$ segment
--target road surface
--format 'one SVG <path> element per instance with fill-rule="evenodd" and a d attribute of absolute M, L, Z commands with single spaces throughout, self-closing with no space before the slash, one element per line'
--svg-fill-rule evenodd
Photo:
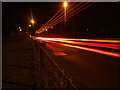
<path fill-rule="evenodd" d="M 47 42 L 46 45 L 47 46 L 43 48 L 46 49 L 50 56 L 53 57 L 55 62 L 61 67 L 62 67 L 64 72 L 67 73 L 73 77 L 77 80 L 79 81 L 79 83 L 80 87 L 85 88 L 118 88 L 119 86 L 119 65 L 120 61 L 119 58 L 111 56 L 109 56 L 97 53 L 74 48 L 63 46 L 59 44 L 50 42 Z"/>

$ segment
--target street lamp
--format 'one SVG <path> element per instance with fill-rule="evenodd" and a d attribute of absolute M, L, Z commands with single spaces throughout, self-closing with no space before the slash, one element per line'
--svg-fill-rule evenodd
<path fill-rule="evenodd" d="M 31 24 L 29 24 L 29 27 L 31 27 Z"/>
<path fill-rule="evenodd" d="M 34 23 L 35 23 L 34 19 L 30 19 L 32 20 L 30 21 L 32 24 L 32 28 L 34 28 Z"/>
<path fill-rule="evenodd" d="M 64 20 L 66 23 L 66 9 L 68 5 L 68 2 L 66 1 L 65 0 L 63 4 L 64 8 Z"/>
<path fill-rule="evenodd" d="M 35 22 L 33 18 L 33 16 L 30 21 L 29 27 L 31 31 L 30 32 L 33 37 L 35 34 L 34 26 Z"/>
<path fill-rule="evenodd" d="M 21 32 L 22 30 L 23 29 L 18 30 Z"/>
<path fill-rule="evenodd" d="M 67 1 L 64 1 L 64 5 L 63 3 L 64 7 L 65 7 L 69 6 L 68 5 Z"/>
<path fill-rule="evenodd" d="M 19 29 L 20 33 L 22 30 L 22 28 L 20 26 Z"/>
<path fill-rule="evenodd" d="M 18 28 L 21 29 L 21 27 Z"/>
<path fill-rule="evenodd" d="M 22 30 L 20 26 L 19 29 L 20 33 Z"/>
<path fill-rule="evenodd" d="M 32 19 L 31 22 L 33 24 L 36 22 Z"/>
<path fill-rule="evenodd" d="M 68 2 L 66 1 L 65 0 L 63 4 L 64 8 L 64 30 L 66 30 L 66 9 L 68 5 Z"/>

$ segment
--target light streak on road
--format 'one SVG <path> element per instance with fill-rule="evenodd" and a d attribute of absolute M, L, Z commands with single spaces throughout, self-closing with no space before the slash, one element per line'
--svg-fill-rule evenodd
<path fill-rule="evenodd" d="M 70 39 L 58 38 L 49 38 L 35 37 L 38 39 L 44 40 L 57 41 L 67 43 L 80 45 L 93 46 L 98 47 L 102 47 L 116 49 L 120 49 L 120 45 L 116 44 L 110 44 L 96 43 L 84 42 L 80 42 L 70 41 L 71 39 L 69 40 Z M 116 42 L 112 40 L 105 40 L 104 43 L 105 41 L 108 42 L 108 41 L 111 42 Z M 84 40 L 83 41 L 86 39 L 79 39 L 80 41 Z M 99 41 L 97 40 L 91 40 L 94 41 Z M 76 39 L 72 39 L 73 40 L 78 40 Z M 88 38 L 87 41 L 89 40 Z M 101 41 L 101 40 L 100 39 L 100 41 Z M 103 41 L 103 40 L 102 39 L 102 41 Z"/>
<path fill-rule="evenodd" d="M 73 39 L 59 38 L 49 38 L 41 37 L 37 37 L 34 39 L 41 40 L 48 42 L 54 43 L 65 46 L 74 48 L 79 49 L 80 49 L 84 50 L 98 53 L 102 54 L 116 57 L 120 57 L 120 53 L 113 52 L 102 50 L 92 48 L 86 47 L 81 46 L 71 45 L 70 44 L 74 44 L 85 45 L 89 46 L 104 47 L 109 48 L 120 49 L 118 47 L 119 46 L 120 46 L 119 44 L 118 46 L 117 45 L 115 44 L 104 44 L 100 43 L 102 44 L 98 43 L 90 43 L 86 42 L 88 43 L 84 42 L 80 42 L 68 41 L 71 40 L 78 40 L 82 41 L 80 40 L 86 41 L 90 41 L 88 40 L 92 41 L 90 40 L 95 41 L 99 42 L 97 41 L 104 42 L 115 42 L 118 40 L 101 40 L 87 39 Z M 69 43 L 71 43 L 69 44 L 65 44 L 62 42 Z M 60 42 L 62 43 L 57 43 Z"/>
<path fill-rule="evenodd" d="M 78 46 L 65 44 L 62 44 L 62 45 L 74 48 L 85 50 L 94 52 L 99 53 L 105 55 L 114 56 L 115 57 L 119 57 L 120 59 L 120 53 L 110 52 L 102 50 L 95 49 L 91 48 Z"/>
<path fill-rule="evenodd" d="M 90 41 L 99 42 L 103 42 L 116 43 L 120 43 L 120 40 L 103 40 L 91 39 L 70 39 L 68 40 L 72 40 L 83 41 Z"/>
<path fill-rule="evenodd" d="M 119 49 L 120 47 L 120 45 L 112 44 L 107 44 L 95 43 L 91 43 L 81 42 L 69 41 L 64 40 L 60 40 L 60 42 L 64 42 L 74 44 L 83 45 L 92 46 L 99 47 L 103 47 L 115 49 Z"/>

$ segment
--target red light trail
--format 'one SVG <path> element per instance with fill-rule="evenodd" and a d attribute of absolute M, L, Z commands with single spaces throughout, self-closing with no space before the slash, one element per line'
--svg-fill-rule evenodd
<path fill-rule="evenodd" d="M 62 44 L 62 45 L 75 48 L 80 49 L 81 49 L 94 52 L 102 54 L 116 57 L 120 57 L 120 53 L 110 52 L 102 50 L 95 49 L 91 48 L 84 47 L 71 45 L 66 44 Z"/>
<path fill-rule="evenodd" d="M 118 40 L 103 40 L 91 39 L 68 39 L 70 40 L 83 41 L 89 41 L 98 42 L 102 42 L 115 43 L 120 43 L 120 41 Z"/>
<path fill-rule="evenodd" d="M 63 9 L 62 7 L 59 11 L 46 23 L 43 26 L 50 26 L 51 23 L 58 19 L 62 14 L 64 14 L 64 12 L 61 12 Z M 74 2 L 73 4 L 68 7 L 68 9 L 73 6 L 76 2 Z M 55 17 L 55 16 L 57 16 Z M 61 12 L 61 13 L 60 12 Z M 59 14 L 60 13 L 60 14 Z"/>
<path fill-rule="evenodd" d="M 74 44 L 83 45 L 92 46 L 99 47 L 103 47 L 115 49 L 119 49 L 120 45 L 111 44 L 107 44 L 95 43 L 91 43 L 81 42 L 69 41 L 64 40 L 60 40 L 60 42 L 64 42 Z"/>
<path fill-rule="evenodd" d="M 50 27 L 52 27 L 60 23 L 60 22 L 63 22 L 65 19 L 64 19 L 64 11 L 62 11 L 63 10 L 63 8 L 61 9 L 46 23 L 38 30 L 39 33 L 44 32 L 45 31 L 45 29 L 49 29 Z M 83 2 L 81 2 L 76 5 L 74 5 L 76 2 L 73 3 L 69 7 L 68 6 L 66 12 L 67 17 L 66 17 L 67 20 L 69 18 L 76 14 L 79 12 L 94 4 L 94 3 L 96 3 L 96 2 L 89 4 L 91 0 L 90 1 L 85 3 L 85 4 L 81 5 Z M 85 2 L 86 0 L 83 0 Z M 74 6 L 73 8 L 72 6 Z M 71 6 L 72 8 L 70 8 Z M 78 8 L 77 8 L 78 7 Z M 70 9 L 69 8 L 70 8 Z M 62 12 L 61 11 L 62 11 Z M 61 13 L 60 12 L 61 12 Z"/>
<path fill-rule="evenodd" d="M 74 2 L 71 6 L 67 8 L 67 10 L 66 14 L 67 14 L 71 11 L 75 9 L 75 8 L 83 3 L 83 2 L 80 3 L 76 5 L 76 6 L 69 10 L 68 9 L 76 3 Z M 60 16 L 62 17 L 55 19 L 57 20 L 53 20 L 55 21 L 49 24 L 51 25 L 56 22 L 59 22 L 57 21 L 62 19 L 64 21 L 63 17 L 64 19 L 64 15 Z M 62 13 L 64 13 L 63 11 Z"/>
<path fill-rule="evenodd" d="M 64 16 L 64 12 L 62 12 L 56 17 L 53 20 L 51 20 L 51 22 L 46 25 L 51 25 L 52 22 L 56 21 L 61 15 Z M 72 5 L 70 5 L 67 9 L 68 10 L 70 7 L 72 7 L 76 2 L 73 3 Z M 63 10 L 63 8 L 59 10 L 62 11 Z M 62 14 L 63 14 L 63 15 Z"/>
<path fill-rule="evenodd" d="M 86 8 L 88 7 L 86 7 L 82 9 L 75 13 L 74 13 L 67 17 L 65 18 L 67 19 L 73 16 L 79 12 L 85 9 Z M 62 20 L 57 22 L 50 26 L 54 26 L 60 23 L 61 22 L 65 21 L 62 19 Z M 91 6 L 93 4 L 92 2 Z M 90 6 L 90 5 L 89 4 L 89 6 Z"/>
<path fill-rule="evenodd" d="M 85 4 L 80 7 L 79 6 L 79 11 L 78 9 L 73 11 L 73 12 L 68 13 L 70 14 L 66 13 L 68 14 L 66 18 L 67 19 L 73 16 L 81 11 L 82 11 L 88 7 L 94 4 L 95 3 L 97 2 L 92 3 L 87 6 L 83 8 L 82 7 L 89 3 L 89 2 Z M 64 18 L 63 20 L 64 16 L 62 16 L 55 21 L 50 24 L 50 26 L 54 26 L 60 23 L 61 22 L 65 21 L 64 20 Z"/>
<path fill-rule="evenodd" d="M 119 46 L 120 48 L 120 45 L 116 44 L 109 44 L 95 43 L 81 42 L 69 41 L 74 39 L 57 38 L 49 38 L 39 37 L 34 38 L 37 40 L 42 40 L 47 42 L 54 43 L 65 46 L 74 48 L 79 49 L 80 49 L 84 50 L 98 53 L 102 54 L 116 57 L 120 57 L 120 53 L 113 52 L 102 50 L 91 48 L 83 46 L 76 46 L 79 45 L 84 45 L 89 46 L 102 47 L 115 49 L 120 49 Z M 108 41 L 112 41 L 112 42 L 116 40 L 108 40 Z M 107 40 L 102 40 L 105 42 L 106 41 L 107 42 Z M 72 44 L 77 44 L 75 45 L 70 45 Z M 78 39 L 76 40 L 80 40 L 82 39 Z M 84 40 L 83 38 L 82 40 Z M 89 40 L 88 38 L 87 40 Z M 64 42 L 66 43 L 63 43 Z"/>
<path fill-rule="evenodd" d="M 52 19 L 56 16 L 57 16 L 58 13 L 59 15 L 60 10 L 61 12 L 63 8 L 62 8 L 50 19 L 46 24 L 45 22 L 44 27 L 46 25 L 51 21 L 52 23 Z"/>
<path fill-rule="evenodd" d="M 76 5 L 75 7 L 68 11 L 67 11 L 67 16 L 66 19 L 67 19 L 78 13 L 79 10 L 79 12 L 83 10 L 81 8 L 84 7 L 84 9 L 87 8 L 87 6 L 86 7 L 84 7 L 85 5 L 89 4 L 89 2 L 88 2 L 82 5 L 81 5 L 83 2 Z M 65 20 L 63 19 L 64 18 L 64 15 L 57 19 L 56 21 L 53 22 L 50 24 L 51 26 L 55 26 L 57 24 Z M 77 6 L 80 6 L 79 8 L 77 8 L 76 10 L 74 10 Z M 75 13 L 77 11 L 77 13 Z M 81 5 L 81 6 L 80 6 Z M 73 11 L 72 10 L 73 10 Z M 71 11 L 71 12 L 70 11 Z"/>

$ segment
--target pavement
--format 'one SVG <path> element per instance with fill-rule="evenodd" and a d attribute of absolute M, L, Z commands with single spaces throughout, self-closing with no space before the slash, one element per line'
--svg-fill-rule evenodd
<path fill-rule="evenodd" d="M 2 64 L 3 71 L 2 74 L 2 87 L 3 89 L 10 88 L 30 88 L 34 86 L 34 81 L 33 66 L 32 67 L 33 61 L 32 50 L 30 45 L 30 40 L 25 38 L 19 37 L 15 37 L 11 38 L 11 37 L 7 39 L 9 40 L 5 42 L 4 41 L 2 47 L 3 45 Z"/>

